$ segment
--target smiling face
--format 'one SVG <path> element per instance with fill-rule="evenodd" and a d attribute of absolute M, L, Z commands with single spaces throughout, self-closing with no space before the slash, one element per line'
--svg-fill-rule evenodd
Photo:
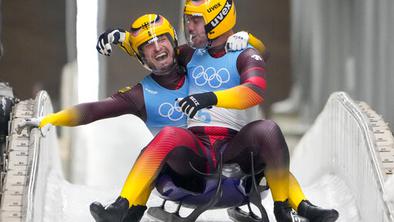
<path fill-rule="evenodd" d="M 186 38 L 190 46 L 196 48 L 205 48 L 208 44 L 208 40 L 205 29 L 205 22 L 203 17 L 199 16 L 185 15 L 184 21 Z"/>
<path fill-rule="evenodd" d="M 149 40 L 148 42 L 141 46 L 141 50 L 144 57 L 145 62 L 152 71 L 154 73 L 158 75 L 165 75 L 174 65 L 175 61 L 175 57 L 174 46 L 166 35 L 162 35 Z"/>

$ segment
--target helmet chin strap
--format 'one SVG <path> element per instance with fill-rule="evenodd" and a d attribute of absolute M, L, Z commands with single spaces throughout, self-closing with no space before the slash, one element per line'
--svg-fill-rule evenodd
<path fill-rule="evenodd" d="M 206 40 L 208 41 L 207 44 L 206 48 L 209 49 L 212 47 L 213 40 L 211 39 Z"/>

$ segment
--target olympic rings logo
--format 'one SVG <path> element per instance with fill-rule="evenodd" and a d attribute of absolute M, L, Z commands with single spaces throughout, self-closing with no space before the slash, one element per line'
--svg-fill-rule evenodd
<path fill-rule="evenodd" d="M 177 121 L 183 118 L 184 114 L 176 101 L 173 106 L 171 103 L 165 102 L 160 105 L 158 109 L 159 115 L 162 117 L 170 119 L 172 121 Z"/>
<path fill-rule="evenodd" d="M 221 85 L 230 81 L 230 75 L 229 71 L 225 68 L 220 68 L 222 69 L 217 70 L 213 67 L 209 67 L 205 70 L 204 67 L 200 65 L 195 68 L 192 72 L 192 77 L 194 78 L 196 86 L 203 86 L 207 84 L 212 88 L 219 88 Z"/>

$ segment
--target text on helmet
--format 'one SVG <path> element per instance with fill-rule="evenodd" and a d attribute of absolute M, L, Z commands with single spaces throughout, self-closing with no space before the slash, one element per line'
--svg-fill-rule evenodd
<path fill-rule="evenodd" d="M 220 7 L 221 5 L 222 4 L 218 3 L 213 6 L 207 9 L 207 12 L 210 13 L 214 10 Z"/>
<path fill-rule="evenodd" d="M 225 6 L 222 10 L 211 22 L 211 24 L 213 28 L 217 26 L 223 19 L 224 21 L 225 16 L 229 13 L 231 6 L 232 6 L 230 1 L 227 1 Z"/>

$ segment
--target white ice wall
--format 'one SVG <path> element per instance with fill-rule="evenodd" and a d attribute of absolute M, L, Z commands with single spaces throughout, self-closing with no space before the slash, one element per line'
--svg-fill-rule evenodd
<path fill-rule="evenodd" d="M 345 93 L 333 93 L 329 99 L 325 107 L 316 120 L 312 127 L 302 139 L 296 149 L 292 163 L 292 170 L 304 185 L 308 185 L 319 179 L 323 173 L 336 175 L 343 180 L 353 193 L 360 216 L 360 220 L 366 222 L 374 221 L 379 222 L 392 221 L 387 203 L 383 199 L 383 182 L 385 178 L 381 166 L 379 157 L 376 151 L 377 149 L 375 138 L 370 127 L 370 121 L 357 104 Z"/>

